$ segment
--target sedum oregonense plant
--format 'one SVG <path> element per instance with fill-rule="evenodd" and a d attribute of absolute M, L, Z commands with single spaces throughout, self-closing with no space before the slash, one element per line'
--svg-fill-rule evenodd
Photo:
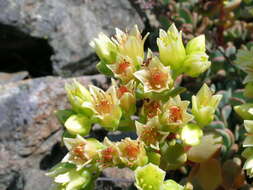
<path fill-rule="evenodd" d="M 243 143 L 243 147 L 246 149 L 242 152 L 242 156 L 246 159 L 246 161 L 244 165 L 244 169 L 246 170 L 249 177 L 253 177 L 253 136 L 252 138 L 253 132 L 253 104 L 252 100 L 253 96 L 253 47 L 249 47 L 248 49 L 245 45 L 243 48 L 238 51 L 237 56 L 235 62 L 247 75 L 245 79 L 244 78 L 245 87 L 244 92 L 244 96 L 247 102 L 247 103 L 242 104 L 234 107 L 234 109 L 239 116 L 244 119 L 244 124 L 246 132 L 245 136 L 246 136 Z"/>
<path fill-rule="evenodd" d="M 102 73 L 113 78 L 111 87 L 105 91 L 90 84 L 88 89 L 76 81 L 66 85 L 67 96 L 72 107 L 66 110 L 58 110 L 57 116 L 66 129 L 63 135 L 63 142 L 69 151 L 62 161 L 46 174 L 54 178 L 55 189 L 68 190 L 90 190 L 94 188 L 94 182 L 104 168 L 110 167 L 129 168 L 135 172 L 136 186 L 139 190 L 174 190 L 193 189 L 189 182 L 181 185 L 172 180 L 165 180 L 165 173 L 193 163 L 207 163 L 221 146 L 221 138 L 216 134 L 204 129 L 214 120 L 215 111 L 221 99 L 221 95 L 215 95 L 205 83 L 197 94 L 193 96 L 191 110 L 189 106 L 190 102 L 180 98 L 180 94 L 186 89 L 177 85 L 176 80 L 180 75 L 185 74 L 192 77 L 196 77 L 207 70 L 210 65 L 205 49 L 205 37 L 201 35 L 189 41 L 185 46 L 182 40 L 182 32 L 179 32 L 173 23 L 167 31 L 161 30 L 157 43 L 160 51 L 158 56 L 150 51 L 144 54 L 144 44 L 147 34 L 143 39 L 136 25 L 130 32 L 124 32 L 116 28 L 116 34 L 111 39 L 101 32 L 90 44 L 100 58 L 97 68 Z M 93 124 L 99 124 L 105 129 L 111 131 L 121 130 L 136 131 L 138 139 L 125 138 L 118 142 L 113 142 L 106 137 L 103 142 L 88 137 Z M 142 103 L 140 107 L 136 106 L 137 101 Z"/>

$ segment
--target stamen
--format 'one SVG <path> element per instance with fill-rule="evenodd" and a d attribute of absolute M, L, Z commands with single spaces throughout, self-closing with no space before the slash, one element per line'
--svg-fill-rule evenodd
<path fill-rule="evenodd" d="M 117 74 L 121 74 L 126 72 L 127 69 L 130 65 L 130 63 L 124 59 L 123 61 L 119 63 L 117 70 Z"/>
<path fill-rule="evenodd" d="M 139 146 L 131 143 L 129 143 L 125 148 L 124 152 L 125 152 L 127 157 L 132 160 L 136 159 L 137 156 L 140 150 L 139 151 Z"/>
<path fill-rule="evenodd" d="M 85 144 L 80 144 L 78 145 L 71 150 L 71 159 L 75 161 L 76 162 L 82 163 L 86 161 L 87 161 L 87 160 L 84 153 L 85 153 L 84 150 L 84 148 Z"/>
<path fill-rule="evenodd" d="M 110 147 L 106 148 L 106 149 L 102 151 L 102 157 L 104 162 L 111 162 L 113 160 L 113 156 L 116 151 L 113 147 Z"/>
<path fill-rule="evenodd" d="M 168 78 L 167 74 L 159 70 L 157 69 L 159 68 L 156 68 L 150 71 L 150 77 L 149 81 L 151 86 L 152 86 L 152 88 L 158 89 L 162 88 L 166 86 L 166 82 Z"/>
<path fill-rule="evenodd" d="M 169 119 L 171 122 L 175 122 L 182 121 L 182 111 L 180 107 L 176 106 L 171 106 L 169 109 L 170 113 L 169 114 Z"/>
<path fill-rule="evenodd" d="M 155 130 L 156 129 L 148 126 L 143 127 L 145 128 L 142 133 L 140 137 L 147 145 L 154 144 L 157 142 L 159 135 L 159 133 Z"/>

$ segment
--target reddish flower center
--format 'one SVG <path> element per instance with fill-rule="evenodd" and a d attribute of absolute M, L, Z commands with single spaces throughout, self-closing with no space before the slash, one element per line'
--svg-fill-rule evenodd
<path fill-rule="evenodd" d="M 146 111 L 147 109 L 147 115 L 150 119 L 151 118 L 155 116 L 158 115 L 158 114 L 160 110 L 160 106 L 159 102 L 155 101 L 151 101 L 151 102 L 146 104 L 146 106 L 144 103 L 145 109 Z"/>
<path fill-rule="evenodd" d="M 120 88 L 119 86 L 118 93 L 118 97 L 121 98 L 123 94 L 124 96 L 124 93 L 129 92 L 130 92 L 126 86 L 121 86 Z"/>
<path fill-rule="evenodd" d="M 152 72 L 151 70 L 150 77 L 149 81 L 151 86 L 156 89 L 159 89 L 166 86 L 166 82 L 168 78 L 167 74 L 163 72 L 158 70 L 159 69 L 154 69 Z"/>
<path fill-rule="evenodd" d="M 101 100 L 99 104 L 96 105 L 96 110 L 100 113 L 104 113 L 102 114 L 109 113 L 110 113 L 112 105 L 110 104 L 108 100 Z"/>
<path fill-rule="evenodd" d="M 104 162 L 111 162 L 113 160 L 113 156 L 116 151 L 113 147 L 110 147 L 106 148 L 106 149 L 102 151 L 102 157 Z"/>
<path fill-rule="evenodd" d="M 176 106 L 171 106 L 169 110 L 170 110 L 169 119 L 171 122 L 175 122 L 182 121 L 182 111 L 180 107 Z"/>
<path fill-rule="evenodd" d="M 155 128 L 150 127 L 146 126 L 140 137 L 147 145 L 154 144 L 157 142 L 159 135 L 159 134 L 155 129 Z"/>
<path fill-rule="evenodd" d="M 77 162 L 82 162 L 86 161 L 86 158 L 84 152 L 84 148 L 85 144 L 80 144 L 78 145 L 71 150 L 72 155 L 72 159 Z"/>
<path fill-rule="evenodd" d="M 127 68 L 131 65 L 130 64 L 128 61 L 124 60 L 120 63 L 119 64 L 117 70 L 117 74 L 121 74 L 126 72 Z"/>
<path fill-rule="evenodd" d="M 124 151 L 126 155 L 129 159 L 136 159 L 137 156 L 140 150 L 139 151 L 139 146 L 134 144 L 129 144 L 125 147 Z"/>

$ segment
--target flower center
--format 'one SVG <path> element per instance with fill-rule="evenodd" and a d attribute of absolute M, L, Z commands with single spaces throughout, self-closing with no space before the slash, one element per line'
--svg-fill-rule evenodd
<path fill-rule="evenodd" d="M 132 160 L 136 159 L 137 156 L 139 152 L 139 146 L 134 144 L 128 144 L 125 148 L 125 150 L 124 151 L 127 157 Z"/>
<path fill-rule="evenodd" d="M 145 126 L 145 128 L 140 137 L 147 145 L 154 144 L 156 143 L 159 136 L 158 132 L 155 130 L 156 129 L 151 127 Z"/>
<path fill-rule="evenodd" d="M 150 119 L 151 118 L 159 114 L 160 110 L 160 106 L 159 102 L 155 101 L 150 101 L 152 102 L 145 104 L 147 105 L 143 105 L 145 106 L 145 110 L 147 110 L 147 115 Z"/>
<path fill-rule="evenodd" d="M 102 151 L 102 157 L 104 162 L 111 162 L 113 160 L 113 156 L 116 151 L 113 147 L 110 147 L 106 148 L 106 149 Z"/>
<path fill-rule="evenodd" d="M 86 162 L 84 161 L 88 161 L 87 160 L 84 153 L 84 148 L 85 144 L 80 144 L 78 145 L 71 150 L 71 159 L 76 162 L 81 163 Z"/>
<path fill-rule="evenodd" d="M 117 70 L 117 74 L 121 74 L 126 72 L 127 69 L 130 65 L 130 63 L 124 59 L 123 61 L 119 63 Z"/>
<path fill-rule="evenodd" d="M 167 74 L 163 72 L 158 70 L 159 69 L 153 69 L 155 70 L 151 71 L 150 75 L 150 79 L 149 80 L 150 84 L 153 88 L 158 89 L 162 88 L 166 86 L 166 82 L 168 78 Z"/>
<path fill-rule="evenodd" d="M 175 122 L 182 121 L 182 111 L 180 107 L 176 106 L 172 106 L 168 109 L 170 110 L 169 119 L 171 122 Z"/>
<path fill-rule="evenodd" d="M 99 104 L 96 105 L 96 110 L 100 113 L 107 114 L 105 113 L 110 113 L 111 111 L 112 106 L 110 102 L 107 100 L 101 100 Z"/>
<path fill-rule="evenodd" d="M 118 93 L 118 97 L 121 98 L 124 94 L 124 93 L 129 92 L 130 92 L 126 86 L 121 86 L 120 88 L 119 86 Z"/>

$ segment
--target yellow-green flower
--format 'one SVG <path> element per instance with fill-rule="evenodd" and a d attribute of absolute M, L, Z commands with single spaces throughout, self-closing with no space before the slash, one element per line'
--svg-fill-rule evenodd
<path fill-rule="evenodd" d="M 158 57 L 154 56 L 147 59 L 147 61 L 141 70 L 138 71 L 134 73 L 134 76 L 143 84 L 145 93 L 152 92 L 158 92 L 158 93 L 168 89 L 171 89 L 173 84 L 173 81 L 171 76 L 171 72 L 169 67 L 165 67 L 160 61 Z"/>
<path fill-rule="evenodd" d="M 82 189 L 89 185 L 91 182 L 92 184 L 92 175 L 88 170 L 84 168 L 80 170 L 77 170 L 71 166 L 66 163 L 61 163 L 57 165 L 47 173 L 47 175 L 54 178 L 55 185 L 50 189 L 57 190 L 71 190 L 76 189 L 74 190 Z"/>
<path fill-rule="evenodd" d="M 115 142 L 110 141 L 106 136 L 103 144 L 107 147 L 99 152 L 100 162 L 100 167 L 102 168 L 118 166 L 120 165 L 119 152 Z"/>
<path fill-rule="evenodd" d="M 196 96 L 192 96 L 192 112 L 197 122 L 201 127 L 205 126 L 209 124 L 213 121 L 216 108 L 217 108 L 220 101 L 222 97 L 222 95 L 213 95 L 213 94 L 210 88 L 205 84 L 204 84 L 199 91 Z"/>
<path fill-rule="evenodd" d="M 174 24 L 172 24 L 169 28 L 167 32 L 167 33 L 163 30 L 161 29 L 159 34 L 159 38 L 157 39 L 157 43 L 159 50 L 160 58 L 162 62 L 164 65 L 168 65 L 174 70 L 180 69 L 184 60 L 186 56 L 186 52 L 183 44 L 182 37 L 182 33 L 181 31 L 179 32 Z"/>
<path fill-rule="evenodd" d="M 150 119 L 161 114 L 162 110 L 161 112 L 162 106 L 162 102 L 158 100 L 144 99 L 144 101 L 142 107 L 140 111 L 140 114 L 139 114 L 141 118 L 145 122 Z"/>
<path fill-rule="evenodd" d="M 96 87 L 90 84 L 89 89 L 90 93 L 92 97 L 92 101 L 90 102 L 86 102 L 85 106 L 90 109 L 93 110 L 94 114 L 94 118 L 98 119 L 98 123 L 104 127 L 109 130 L 116 130 L 117 128 L 122 114 L 120 106 L 120 102 L 118 98 L 117 97 L 117 92 L 115 88 L 115 86 L 111 86 L 106 92 L 101 89 Z"/>
<path fill-rule="evenodd" d="M 246 161 L 245 161 L 243 169 L 247 171 L 247 175 L 250 177 L 253 177 L 253 149 L 252 147 L 248 147 L 250 148 L 246 148 L 243 152 L 242 155 L 245 159 L 246 157 Z"/>
<path fill-rule="evenodd" d="M 75 112 L 80 113 L 82 113 L 86 115 L 91 115 L 92 113 L 92 111 L 84 106 L 82 105 L 86 102 L 90 102 L 92 99 L 92 97 L 89 91 L 81 84 L 75 80 L 73 80 L 73 83 L 67 84 L 66 83 L 65 87 L 67 94 L 69 100 L 72 106 L 72 108 Z"/>
<path fill-rule="evenodd" d="M 159 131 L 160 125 L 161 125 L 159 121 L 158 116 L 151 118 L 146 124 L 143 124 L 137 121 L 135 122 L 137 134 L 140 141 L 143 141 L 146 146 L 149 146 L 157 150 L 159 150 L 159 143 L 164 141 L 164 140 L 169 134 L 169 132 L 161 132 Z"/>
<path fill-rule="evenodd" d="M 183 66 L 183 70 L 185 73 L 186 74 L 192 77 L 196 77 L 200 74 L 204 72 L 210 67 L 211 63 L 208 59 L 209 59 L 208 55 L 204 52 L 197 52 L 195 53 L 194 53 L 187 55 L 185 60 L 184 61 Z"/>
<path fill-rule="evenodd" d="M 129 116 L 133 115 L 136 111 L 136 99 L 135 95 L 136 83 L 134 80 L 129 81 L 127 84 L 123 85 L 117 85 L 115 81 L 113 80 L 112 79 L 112 84 L 116 87 L 117 95 L 117 96 L 120 101 L 120 105 L 122 109 L 124 112 L 124 114 Z"/>
<path fill-rule="evenodd" d="M 147 157 L 145 148 L 143 142 L 138 140 L 131 140 L 130 138 L 126 138 L 117 143 L 118 150 L 119 152 L 119 157 L 122 163 L 126 166 L 130 168 L 135 169 L 136 167 L 145 165 L 148 161 L 148 157 Z"/>
<path fill-rule="evenodd" d="M 199 52 L 203 52 L 203 54 L 206 50 L 205 45 L 205 36 L 203 35 L 199 35 L 201 36 L 198 36 L 192 39 L 187 43 L 186 48 L 186 54 L 190 54 Z"/>
<path fill-rule="evenodd" d="M 77 134 L 85 136 L 89 134 L 91 127 L 91 122 L 89 118 L 83 115 L 79 114 L 73 114 L 65 121 L 64 125 L 69 133 L 73 135 L 77 135 Z"/>
<path fill-rule="evenodd" d="M 140 60 L 143 60 L 144 56 L 144 43 L 148 35 L 148 33 L 143 39 L 137 25 L 135 25 L 133 29 L 128 33 L 129 32 L 124 32 L 117 28 L 116 29 L 116 34 L 113 39 L 112 39 L 117 46 L 118 48 L 119 54 L 126 56 L 133 60 L 134 64 L 137 65 L 140 63 Z"/>
<path fill-rule="evenodd" d="M 237 114 L 242 118 L 246 120 L 253 120 L 253 104 L 251 103 L 246 103 L 244 104 L 235 106 L 234 109 Z"/>
<path fill-rule="evenodd" d="M 198 145 L 201 141 L 203 135 L 203 131 L 202 131 L 201 127 L 197 126 L 199 125 L 193 124 L 188 124 L 184 126 L 181 131 L 180 136 L 185 145 L 193 146 Z"/>
<path fill-rule="evenodd" d="M 108 37 L 103 33 L 100 33 L 98 36 L 98 38 L 95 38 L 92 42 L 91 40 L 90 45 L 96 52 L 96 53 L 102 61 L 104 61 L 108 64 L 113 64 L 116 58 L 117 52 L 117 47 L 115 43 Z"/>
<path fill-rule="evenodd" d="M 97 140 L 92 138 L 86 139 L 85 139 L 79 135 L 77 135 L 76 138 L 63 138 L 63 141 L 65 145 L 69 151 L 69 153 L 63 158 L 62 162 L 66 162 L 75 164 L 77 166 L 77 170 L 79 170 L 83 168 L 83 166 L 84 166 L 95 160 L 98 160 L 98 151 L 105 148 L 105 146 Z"/>
<path fill-rule="evenodd" d="M 129 57 L 124 55 L 119 54 L 114 64 L 108 65 L 108 66 L 114 74 L 115 77 L 119 79 L 124 83 L 128 83 L 130 80 L 134 79 L 134 75 L 133 75 L 136 70 L 136 67 L 133 60 Z"/>
<path fill-rule="evenodd" d="M 244 120 L 244 125 L 247 132 L 246 137 L 243 143 L 243 147 L 253 147 L 253 120 Z"/>
<path fill-rule="evenodd" d="M 190 102 L 188 101 L 182 101 L 179 95 L 177 96 L 169 99 L 168 102 L 163 105 L 162 109 L 162 113 L 160 117 L 160 121 L 162 125 L 161 128 L 161 130 L 165 131 L 169 131 L 174 132 L 178 130 L 180 126 L 182 126 L 186 124 L 193 119 L 193 116 L 191 114 L 187 113 L 187 108 Z"/>

